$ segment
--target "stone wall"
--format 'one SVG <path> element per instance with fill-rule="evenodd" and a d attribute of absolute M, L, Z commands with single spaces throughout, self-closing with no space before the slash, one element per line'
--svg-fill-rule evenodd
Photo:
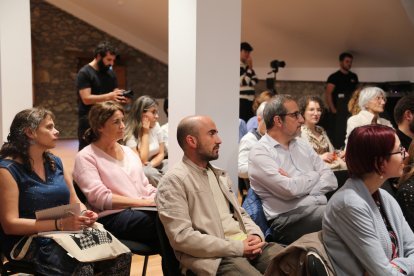
<path fill-rule="evenodd" d="M 145 94 L 158 98 L 163 98 L 167 96 L 168 82 L 168 66 L 133 48 L 71 15 L 41 0 L 31 0 L 31 17 L 32 39 L 34 104 L 36 106 L 43 106 L 52 110 L 56 116 L 56 124 L 62 138 L 72 138 L 77 137 L 77 93 L 75 85 L 76 75 L 79 67 L 85 64 L 79 64 L 79 58 L 86 59 L 85 65 L 93 59 L 93 51 L 98 43 L 104 40 L 108 40 L 118 48 L 122 63 L 126 68 L 126 88 L 134 90 L 136 97 Z"/>
<path fill-rule="evenodd" d="M 41 0 L 31 0 L 31 12 L 34 90 L 34 105 L 49 108 L 55 113 L 57 127 L 61 133 L 61 138 L 75 138 L 77 127 L 77 92 L 75 86 L 75 81 L 78 68 L 92 60 L 94 47 L 101 41 L 109 39 L 119 50 L 122 64 L 126 67 L 126 87 L 135 91 L 135 97 L 146 94 L 156 98 L 166 98 L 168 93 L 168 66 L 131 47 L 69 14 Z M 302 81 L 278 81 L 276 83 L 277 92 L 289 94 L 297 98 L 306 95 L 315 94 L 323 97 L 326 82 Z M 263 79 L 256 87 L 257 94 L 266 89 L 266 84 Z M 86 58 L 84 64 L 79 64 L 79 58 Z"/>

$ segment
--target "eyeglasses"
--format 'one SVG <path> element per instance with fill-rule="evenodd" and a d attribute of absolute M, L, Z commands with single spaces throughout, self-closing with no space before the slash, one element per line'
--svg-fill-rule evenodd
<path fill-rule="evenodd" d="M 404 159 L 406 156 L 406 149 L 403 147 L 401 145 L 398 151 L 389 153 L 389 155 L 400 154 L 401 154 L 402 158 Z"/>
<path fill-rule="evenodd" d="M 302 116 L 302 114 L 298 111 L 297 111 L 290 113 L 278 114 L 278 116 L 289 116 L 293 117 L 297 119 L 300 119 L 298 118 Z"/>

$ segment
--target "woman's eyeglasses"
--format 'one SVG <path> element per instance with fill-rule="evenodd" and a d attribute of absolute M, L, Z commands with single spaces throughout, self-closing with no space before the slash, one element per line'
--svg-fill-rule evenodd
<path fill-rule="evenodd" d="M 404 159 L 406 156 L 406 149 L 403 147 L 401 145 L 398 151 L 389 153 L 389 155 L 400 154 L 401 154 L 402 158 Z"/>

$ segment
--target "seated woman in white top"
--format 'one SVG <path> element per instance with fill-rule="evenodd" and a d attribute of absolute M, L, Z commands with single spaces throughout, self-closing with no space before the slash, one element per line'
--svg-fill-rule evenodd
<path fill-rule="evenodd" d="M 317 96 L 305 96 L 300 99 L 298 103 L 300 111 L 304 119 L 304 123 L 301 127 L 301 137 L 305 140 L 312 146 L 315 151 L 330 168 L 340 170 L 346 169 L 346 164 L 341 158 L 343 154 L 340 152 L 336 153 L 334 148 L 325 130 L 321 126 L 317 125 L 319 122 L 322 115 L 322 111 L 324 108 L 322 100 Z"/>
<path fill-rule="evenodd" d="M 164 151 L 165 145 L 165 135 L 163 135 L 158 122 L 158 104 L 155 99 L 145 95 L 135 100 L 127 117 L 126 122 L 126 134 L 124 140 L 126 145 L 137 152 L 144 166 L 144 172 L 151 184 L 156 187 L 159 181 L 168 169 L 168 160 L 163 158 L 166 156 Z"/>
<path fill-rule="evenodd" d="M 367 87 L 361 90 L 358 100 L 358 104 L 361 109 L 359 113 L 355 115 L 350 117 L 347 122 L 347 129 L 346 133 L 345 146 L 347 143 L 348 137 L 354 128 L 365 125 L 372 124 L 379 124 L 388 126 L 392 127 L 391 122 L 383 118 L 378 117 L 380 113 L 384 112 L 384 108 L 386 101 L 386 97 L 385 93 L 381 88 L 375 87 Z"/>

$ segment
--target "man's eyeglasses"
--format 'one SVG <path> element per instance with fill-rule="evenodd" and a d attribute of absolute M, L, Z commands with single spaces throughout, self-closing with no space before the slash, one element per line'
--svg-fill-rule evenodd
<path fill-rule="evenodd" d="M 297 119 L 299 119 L 300 115 L 301 116 L 303 115 L 298 111 L 294 111 L 296 112 L 288 113 L 278 114 L 278 116 L 289 116 L 293 117 Z"/>
<path fill-rule="evenodd" d="M 405 148 L 401 146 L 398 151 L 389 153 L 389 155 L 400 154 L 401 154 L 402 158 L 404 159 L 406 156 L 406 150 Z"/>

